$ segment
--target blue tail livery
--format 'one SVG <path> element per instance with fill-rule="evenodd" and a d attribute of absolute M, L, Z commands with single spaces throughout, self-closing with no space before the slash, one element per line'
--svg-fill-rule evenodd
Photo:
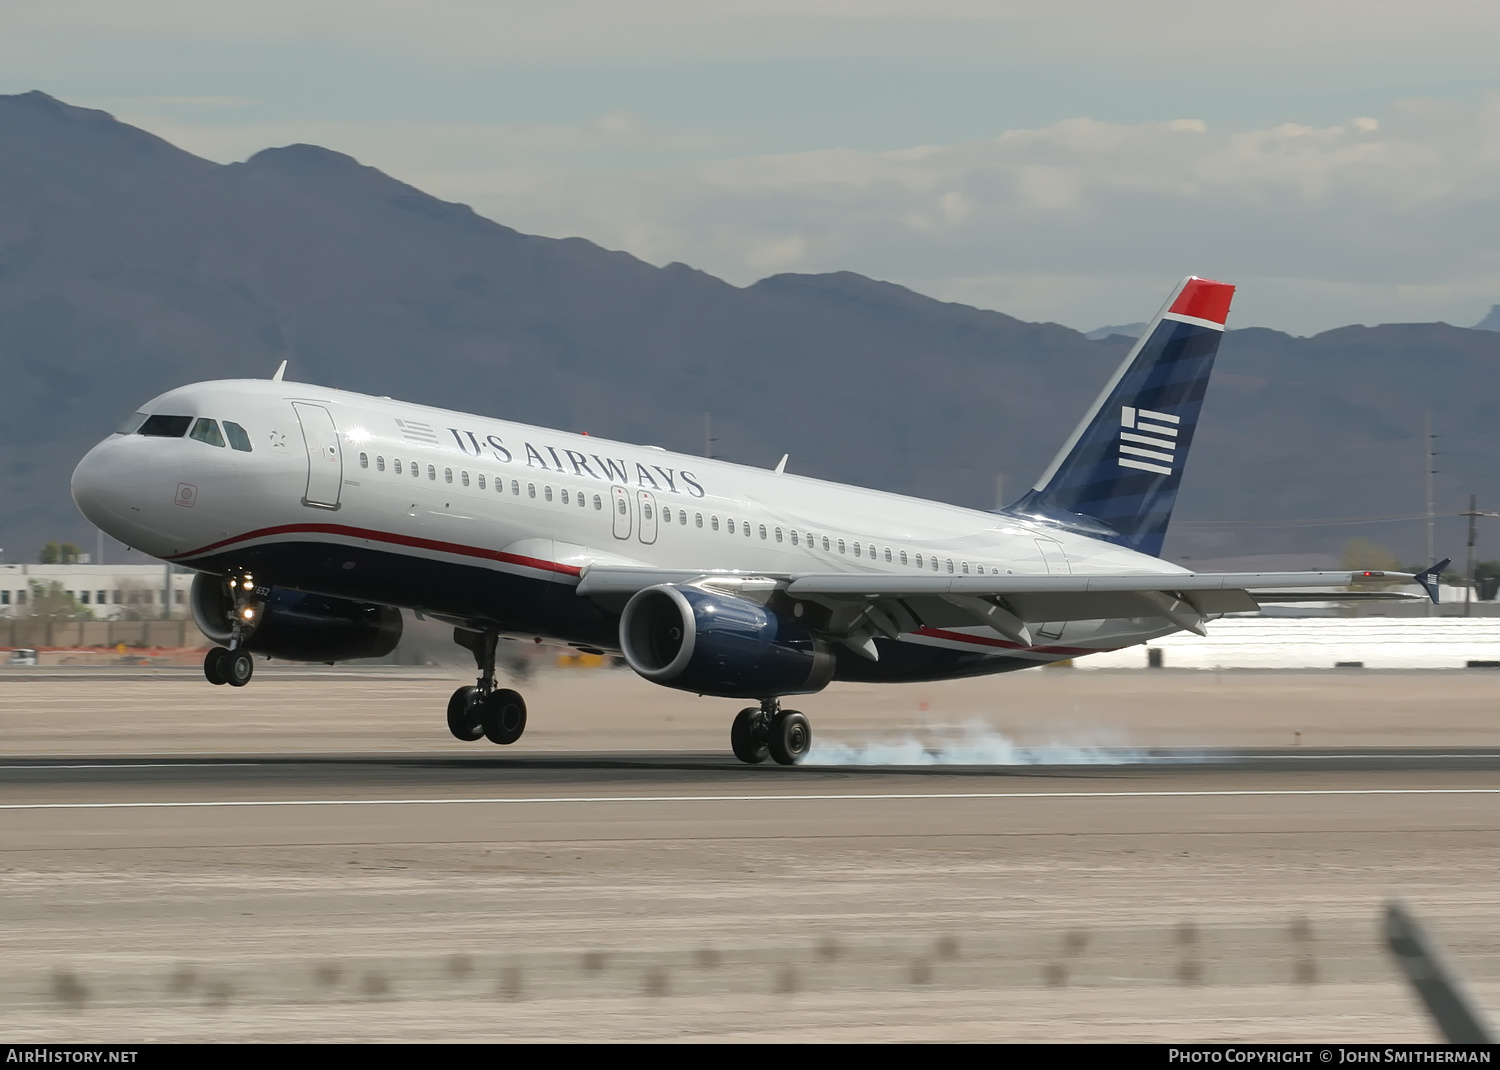
<path fill-rule="evenodd" d="M 1061 526 L 1159 557 L 1235 287 L 1191 276 L 1182 281 L 1101 392 L 1096 401 L 1031 491 L 1001 512 Z"/>

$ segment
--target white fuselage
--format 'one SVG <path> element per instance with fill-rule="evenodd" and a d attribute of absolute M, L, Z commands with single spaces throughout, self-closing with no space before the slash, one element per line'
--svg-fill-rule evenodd
<path fill-rule="evenodd" d="M 475 607 L 445 590 L 476 568 L 541 582 L 565 595 L 587 566 L 601 564 L 747 573 L 1177 573 L 1186 571 L 1158 559 L 1069 531 L 996 514 L 577 434 L 291 382 L 242 380 L 195 384 L 162 394 L 140 411 L 234 422 L 249 434 L 250 452 L 187 437 L 112 434 L 87 454 L 74 475 L 74 496 L 85 515 L 106 533 L 149 555 L 209 571 L 224 571 L 239 555 L 263 560 L 271 548 L 316 547 L 301 558 L 289 585 L 467 620 Z M 992 632 L 964 623 L 903 636 L 901 641 L 973 650 L 980 636 L 999 653 L 1039 662 L 1137 643 L 1177 629 L 1162 618 L 1062 622 L 1026 648 L 994 643 Z M 339 546 L 383 551 L 380 571 L 413 568 L 444 579 L 424 583 L 419 597 L 384 576 L 359 575 L 356 561 L 337 561 Z M 595 645 L 599 635 L 577 636 L 560 626 L 544 638 Z M 265 583 L 289 582 L 260 568 Z"/>

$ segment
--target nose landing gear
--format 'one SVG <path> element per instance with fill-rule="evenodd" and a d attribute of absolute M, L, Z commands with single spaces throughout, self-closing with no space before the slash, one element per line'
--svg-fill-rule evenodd
<path fill-rule="evenodd" d="M 524 732 L 527 716 L 526 705 L 521 695 L 514 690 L 494 687 L 495 655 L 499 636 L 493 632 L 479 633 L 460 631 L 454 637 L 473 651 L 480 674 L 476 685 L 458 688 L 449 699 L 447 715 L 448 727 L 453 737 L 466 742 L 477 740 L 482 736 L 499 745 L 508 745 L 517 742 Z"/>
<path fill-rule="evenodd" d="M 258 622 L 260 608 L 254 597 L 255 588 L 253 578 L 249 573 L 231 575 L 227 580 L 233 599 L 233 607 L 229 613 L 231 636 L 228 649 L 216 646 L 207 653 L 203 665 L 204 676 L 211 684 L 244 687 L 253 676 L 254 664 L 250 652 L 242 646 Z"/>
<path fill-rule="evenodd" d="M 742 709 L 731 726 L 731 746 L 736 758 L 748 764 L 761 764 L 768 756 L 780 765 L 794 765 L 802 761 L 812 749 L 812 731 L 808 718 L 799 711 L 781 709 L 778 698 L 763 699 L 760 707 Z"/>

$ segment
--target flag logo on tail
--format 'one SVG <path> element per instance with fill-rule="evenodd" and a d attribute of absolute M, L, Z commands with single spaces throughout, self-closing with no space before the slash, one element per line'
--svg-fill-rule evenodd
<path fill-rule="evenodd" d="M 1122 467 L 1166 475 L 1172 474 L 1177 443 L 1179 416 L 1128 406 L 1122 406 L 1118 465 Z"/>

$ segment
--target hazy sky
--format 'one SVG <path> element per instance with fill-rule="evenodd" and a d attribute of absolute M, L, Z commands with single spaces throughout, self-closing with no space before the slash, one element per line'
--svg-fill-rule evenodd
<path fill-rule="evenodd" d="M 771 0 L 471 2 L 460 0 L 130 0 L 0 0 L 0 93 L 40 89 L 74 104 L 102 108 L 216 161 L 237 161 L 264 147 L 303 141 L 331 147 L 525 232 L 582 236 L 660 264 L 681 260 L 742 285 L 772 272 L 850 269 L 946 298 L 1086 329 L 1145 318 L 1181 274 L 1213 275 L 1241 285 L 1232 325 L 1263 324 L 1304 334 L 1351 322 L 1478 321 L 1500 297 L 1500 7 L 1496 0 L 1259 0 L 1251 5 L 1169 0 Z"/>

